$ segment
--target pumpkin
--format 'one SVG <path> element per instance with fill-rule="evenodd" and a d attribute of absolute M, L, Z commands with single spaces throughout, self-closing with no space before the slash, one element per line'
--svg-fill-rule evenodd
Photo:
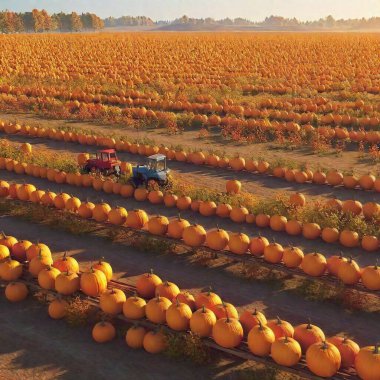
<path fill-rule="evenodd" d="M 66 301 L 59 297 L 60 298 L 56 298 L 51 302 L 50 303 L 48 309 L 48 313 L 50 317 L 51 318 L 57 320 L 62 319 L 66 316 L 69 305 Z"/>
<path fill-rule="evenodd" d="M 374 346 L 368 346 L 361 348 L 355 359 L 355 368 L 358 375 L 361 379 L 366 380 L 379 380 L 380 366 L 380 349 L 378 344 Z"/>
<path fill-rule="evenodd" d="M 42 195 L 41 199 L 41 203 L 46 206 L 54 206 L 54 200 L 56 196 L 55 192 L 47 191 Z"/>
<path fill-rule="evenodd" d="M 239 156 L 232 158 L 229 163 L 231 168 L 236 171 L 240 171 L 244 169 L 245 167 L 245 159 L 242 157 Z M 227 189 L 227 185 L 226 183 L 226 187 Z"/>
<path fill-rule="evenodd" d="M 10 258 L 10 251 L 8 247 L 4 245 L 0 245 L 0 263 L 4 262 L 9 256 Z"/>
<path fill-rule="evenodd" d="M 35 186 L 30 184 L 22 184 L 17 190 L 17 195 L 19 199 L 23 201 L 27 201 L 30 200 L 30 197 L 33 192 L 37 190 Z"/>
<path fill-rule="evenodd" d="M 120 194 L 122 197 L 129 198 L 133 196 L 134 194 L 134 189 L 133 185 L 127 184 L 123 184 L 120 189 Z"/>
<path fill-rule="evenodd" d="M 221 298 L 215 293 L 211 291 L 210 287 L 208 290 L 204 292 L 198 293 L 195 299 L 196 308 L 198 309 L 204 306 L 208 309 L 212 310 L 213 307 L 218 304 L 221 304 L 222 302 Z"/>
<path fill-rule="evenodd" d="M 316 277 L 322 276 L 325 272 L 327 268 L 327 263 L 326 259 L 322 254 L 318 253 L 310 253 L 305 255 L 302 261 L 301 267 L 303 271 L 307 274 L 311 276 Z"/>
<path fill-rule="evenodd" d="M 356 232 L 348 230 L 344 230 L 340 232 L 339 240 L 340 242 L 343 246 L 351 248 L 359 245 L 359 234 Z"/>
<path fill-rule="evenodd" d="M 309 323 L 299 325 L 294 328 L 294 338 L 300 343 L 303 352 L 306 352 L 309 347 L 313 344 L 322 342 L 325 340 L 325 336 L 323 332 L 318 326 L 312 325 L 309 320 Z"/>
<path fill-rule="evenodd" d="M 165 206 L 171 208 L 176 207 L 177 201 L 178 200 L 178 196 L 170 192 L 166 192 L 163 199 Z"/>
<path fill-rule="evenodd" d="M 106 290 L 100 295 L 99 304 L 102 311 L 107 314 L 113 315 L 117 315 L 123 311 L 123 306 L 126 301 L 126 297 L 124 292 L 120 289 L 113 288 L 110 290 Z"/>
<path fill-rule="evenodd" d="M 340 264 L 348 260 L 342 256 L 342 253 L 339 254 L 341 255 L 334 255 L 328 258 L 327 261 L 327 269 L 330 274 L 334 276 L 338 276 L 338 272 Z"/>
<path fill-rule="evenodd" d="M 93 327 L 92 334 L 93 339 L 98 343 L 105 343 L 110 341 L 114 339 L 116 335 L 116 331 L 114 326 L 109 322 L 104 321 L 100 321 L 102 322 L 99 322 Z"/>
<path fill-rule="evenodd" d="M 75 197 L 71 197 L 71 198 L 67 200 L 65 207 L 66 207 L 66 210 L 76 213 L 78 210 L 81 204 L 81 202 L 79 198 Z"/>
<path fill-rule="evenodd" d="M 145 298 L 152 298 L 156 295 L 155 294 L 156 287 L 162 283 L 162 280 L 157 275 L 153 273 L 153 269 L 151 269 L 149 273 L 145 273 L 139 276 L 139 277 L 136 283 L 136 287 L 137 293 L 141 296 Z"/>
<path fill-rule="evenodd" d="M 95 208 L 95 204 L 91 202 L 84 202 L 83 204 L 82 202 L 78 209 L 78 214 L 81 218 L 90 219 L 92 218 L 93 214 L 93 209 Z"/>
<path fill-rule="evenodd" d="M 104 222 L 108 220 L 108 215 L 111 210 L 111 208 L 107 203 L 101 202 L 103 203 L 96 204 L 93 210 L 92 211 L 92 216 L 95 221 L 100 222 Z"/>
<path fill-rule="evenodd" d="M 361 271 L 357 263 L 350 257 L 349 259 L 341 262 L 338 268 L 338 272 L 337 275 L 338 277 L 344 284 L 349 285 L 353 285 L 359 282 L 359 281 L 361 277 Z"/>
<path fill-rule="evenodd" d="M 269 244 L 269 243 L 268 239 L 264 237 L 258 236 L 259 237 L 254 237 L 250 239 L 249 247 L 249 251 L 254 255 L 257 256 L 261 256 L 264 254 L 265 246 L 266 248 Z"/>
<path fill-rule="evenodd" d="M 380 241 L 378 237 L 371 235 L 364 235 L 362 238 L 361 245 L 363 249 L 369 252 L 373 252 L 379 249 L 380 243 Z"/>
<path fill-rule="evenodd" d="M 265 228 L 269 226 L 270 220 L 270 216 L 266 214 L 257 214 L 255 220 L 256 224 L 258 227 Z"/>
<path fill-rule="evenodd" d="M 286 233 L 293 236 L 299 235 L 302 233 L 303 229 L 302 224 L 300 221 L 293 219 L 286 222 L 285 229 Z"/>
<path fill-rule="evenodd" d="M 127 332 L 125 338 L 127 344 L 130 348 L 137 349 L 143 348 L 143 341 L 145 336 L 147 332 L 145 328 L 141 326 L 135 325 L 131 327 L 127 330 Z"/>
<path fill-rule="evenodd" d="M 290 337 L 285 336 L 276 340 L 276 341 L 272 343 L 271 348 L 271 357 L 277 364 L 288 367 L 292 367 L 298 363 L 301 357 L 302 353 L 301 348 L 298 342 L 294 339 Z"/>
<path fill-rule="evenodd" d="M 190 197 L 188 196 L 182 195 L 184 196 L 181 196 L 177 199 L 176 206 L 179 210 L 184 211 L 182 210 L 187 210 L 189 209 L 191 205 L 191 201 L 192 201 Z"/>
<path fill-rule="evenodd" d="M 146 305 L 145 310 L 147 319 L 152 322 L 158 324 L 162 324 L 166 322 L 166 311 L 170 306 L 173 303 L 168 299 L 164 297 L 158 296 L 157 297 L 150 300 Z"/>
<path fill-rule="evenodd" d="M 142 298 L 138 297 L 135 293 L 135 295 L 128 298 L 126 300 L 124 303 L 122 308 L 124 316 L 132 320 L 144 318 L 146 313 L 146 301 Z"/>
<path fill-rule="evenodd" d="M 75 258 L 68 256 L 67 257 L 67 252 L 64 252 L 63 257 L 54 261 L 53 266 L 62 272 L 68 272 L 79 273 L 79 264 Z"/>
<path fill-rule="evenodd" d="M 164 197 L 163 193 L 159 190 L 154 190 L 149 192 L 148 197 L 149 202 L 153 204 L 159 204 L 163 203 Z"/>
<path fill-rule="evenodd" d="M 184 243 L 192 247 L 198 247 L 204 244 L 204 243 L 206 239 L 206 232 L 202 225 L 196 224 L 184 228 L 182 237 L 184 241 Z"/>
<path fill-rule="evenodd" d="M 255 326 L 259 324 L 259 322 L 263 325 L 267 325 L 267 320 L 264 314 L 255 308 L 253 312 L 246 310 L 241 314 L 239 320 L 243 328 L 245 334 L 248 334 L 251 329 Z"/>
<path fill-rule="evenodd" d="M 318 238 L 320 236 L 321 232 L 321 227 L 316 223 L 305 223 L 302 228 L 302 232 L 304 237 L 307 239 L 313 240 Z"/>
<path fill-rule="evenodd" d="M 268 327 L 271 328 L 274 334 L 276 339 L 278 339 L 282 337 L 293 337 L 294 333 L 294 329 L 292 325 L 288 322 L 277 317 L 276 319 L 269 320 L 267 324 Z"/>
<path fill-rule="evenodd" d="M 66 271 L 68 272 L 63 272 L 58 275 L 55 280 L 55 290 L 59 293 L 65 295 L 70 295 L 74 293 L 80 289 L 80 279 L 77 273 Z"/>
<path fill-rule="evenodd" d="M 284 250 L 282 246 L 280 244 L 276 243 L 271 243 L 265 247 L 264 250 L 264 260 L 271 263 L 277 263 L 281 262 L 283 256 Z"/>
<path fill-rule="evenodd" d="M 241 255 L 246 253 L 249 247 L 250 243 L 250 239 L 246 234 L 240 233 L 230 233 L 229 236 L 229 241 L 228 246 L 230 251 L 235 254 Z"/>
<path fill-rule="evenodd" d="M 372 219 L 378 217 L 380 214 L 380 204 L 373 202 L 368 202 L 363 205 L 363 209 L 362 210 L 363 214 L 366 219 Z"/>
<path fill-rule="evenodd" d="M 176 331 L 184 331 L 188 330 L 190 321 L 192 314 L 191 308 L 185 303 L 180 303 L 177 298 L 176 301 L 172 303 L 166 312 L 166 321 L 168 326 L 172 329 Z"/>
<path fill-rule="evenodd" d="M 156 354 L 163 352 L 167 347 L 167 339 L 164 333 L 160 331 L 151 331 L 147 333 L 146 333 L 143 340 L 143 346 L 145 350 L 149 353 Z"/>
<path fill-rule="evenodd" d="M 342 184 L 343 180 L 343 174 L 339 172 L 336 170 L 330 170 L 327 174 L 326 179 L 328 183 L 329 184 L 333 186 L 337 186 Z"/>
<path fill-rule="evenodd" d="M 128 213 L 126 209 L 123 207 L 119 207 L 113 208 L 111 209 L 108 214 L 108 219 L 111 224 L 116 225 L 121 225 L 125 224 L 127 217 Z"/>
<path fill-rule="evenodd" d="M 66 208 L 66 203 L 71 197 L 69 194 L 65 193 L 60 193 L 54 197 L 53 203 L 55 207 L 62 210 Z"/>
<path fill-rule="evenodd" d="M 164 216 L 157 215 L 150 218 L 147 224 L 148 230 L 151 234 L 155 235 L 162 236 L 166 234 L 168 228 L 169 222 L 168 218 Z"/>
<path fill-rule="evenodd" d="M 373 290 L 380 290 L 380 268 L 377 264 L 377 263 L 373 266 L 368 266 L 363 269 L 361 273 L 361 277 L 363 285 L 368 289 Z"/>
<path fill-rule="evenodd" d="M 372 190 L 374 186 L 376 179 L 377 178 L 373 175 L 369 173 L 365 175 L 364 175 L 359 178 L 359 185 L 362 189 L 367 190 Z"/>
<path fill-rule="evenodd" d="M 301 207 L 305 206 L 306 202 L 306 198 L 305 197 L 302 193 L 296 192 L 297 193 L 293 193 L 289 198 L 289 203 L 297 207 Z"/>
<path fill-rule="evenodd" d="M 192 311 L 195 310 L 196 306 L 195 305 L 195 299 L 193 295 L 187 291 L 181 291 L 176 297 L 172 299 L 172 303 L 173 302 L 176 300 L 177 300 L 182 303 L 184 303 L 188 305 Z"/>
<path fill-rule="evenodd" d="M 80 287 L 82 292 L 89 296 L 97 297 L 107 289 L 107 279 L 105 274 L 101 270 L 95 269 L 92 266 L 89 271 L 81 274 L 80 279 Z"/>
<path fill-rule="evenodd" d="M 41 270 L 38 274 L 38 283 L 41 288 L 49 290 L 55 288 L 55 282 L 56 278 L 61 272 L 57 269 L 53 267 L 49 266 L 48 267 Z"/>
<path fill-rule="evenodd" d="M 235 319 L 239 319 L 239 315 L 235 307 L 235 306 L 230 303 L 229 303 L 222 301 L 222 303 L 215 305 L 212 306 L 211 309 L 214 313 L 217 319 L 225 318 L 228 316 Z"/>
<path fill-rule="evenodd" d="M 237 180 L 228 180 L 226 183 L 226 192 L 229 194 L 238 194 L 241 190 L 241 182 Z"/>
<path fill-rule="evenodd" d="M 25 261 L 27 257 L 26 258 L 26 253 L 27 249 L 33 244 L 29 241 L 25 240 L 23 240 L 16 242 L 11 248 L 11 255 L 17 260 L 21 262 Z"/>
<path fill-rule="evenodd" d="M 322 240 L 323 240 L 328 243 L 335 243 L 339 238 L 339 233 L 338 229 L 330 227 L 326 227 L 322 229 L 321 236 Z"/>
<path fill-rule="evenodd" d="M 23 272 L 23 266 L 19 261 L 11 259 L 9 256 L 6 260 L 1 263 L 0 264 L 0 278 L 5 281 L 14 281 L 20 278 Z"/>
<path fill-rule="evenodd" d="M 216 211 L 216 215 L 222 218 L 225 218 L 230 217 L 231 209 L 232 211 L 232 206 L 228 204 L 223 203 L 219 203 L 217 206 Z"/>
<path fill-rule="evenodd" d="M 227 348 L 232 348 L 236 347 L 240 344 L 242 340 L 244 335 L 242 326 L 238 320 L 227 316 L 226 318 L 222 318 L 216 321 L 212 329 L 212 337 L 217 344 L 222 347 Z"/>
<path fill-rule="evenodd" d="M 343 212 L 348 214 L 355 215 L 360 215 L 362 212 L 363 207 L 361 203 L 359 201 L 351 200 L 347 200 L 343 202 L 342 209 Z"/>
<path fill-rule="evenodd" d="M 29 263 L 29 272 L 33 277 L 37 278 L 38 276 L 40 271 L 49 267 L 53 264 L 53 259 L 49 256 L 42 256 L 40 253 L 39 255 L 33 258 Z"/>
<path fill-rule="evenodd" d="M 107 262 L 104 261 L 104 257 L 103 257 L 99 259 L 97 263 L 92 266 L 93 268 L 99 270 L 103 272 L 107 280 L 107 282 L 111 281 L 113 275 L 113 271 L 111 265 Z"/>
<path fill-rule="evenodd" d="M 222 250 L 226 249 L 227 246 L 229 241 L 229 237 L 228 233 L 224 230 L 217 228 L 218 229 L 214 229 L 207 231 L 206 238 L 206 245 L 210 248 L 214 250 Z"/>
<path fill-rule="evenodd" d="M 42 198 L 45 193 L 46 192 L 41 190 L 37 190 L 33 192 L 32 192 L 30 196 L 30 201 L 34 203 L 42 203 Z"/>
<path fill-rule="evenodd" d="M 210 216 L 215 215 L 217 206 L 216 206 L 215 202 L 211 201 L 201 201 L 199 207 L 199 213 L 204 216 Z"/>
<path fill-rule="evenodd" d="M 177 239 L 181 239 L 182 237 L 183 232 L 186 227 L 190 226 L 190 223 L 186 220 L 182 218 L 181 218 L 179 214 L 178 217 L 170 220 L 168 225 L 167 226 L 167 235 L 172 238 Z"/>
<path fill-rule="evenodd" d="M 167 281 L 166 281 L 157 285 L 155 290 L 155 294 L 156 296 L 160 295 L 160 296 L 168 298 L 170 300 L 175 299 L 180 292 L 180 291 L 179 287 L 175 284 L 171 282 Z"/>
<path fill-rule="evenodd" d="M 331 377 L 336 374 L 340 367 L 341 363 L 341 357 L 339 351 L 333 344 L 324 341 L 312 344 L 307 350 L 306 355 L 306 362 L 307 366 L 311 372 L 318 376 L 325 377 Z"/>
<path fill-rule="evenodd" d="M 284 231 L 287 222 L 287 218 L 284 216 L 278 215 L 274 215 L 270 217 L 270 220 L 269 225 L 272 230 L 277 231 Z"/>
<path fill-rule="evenodd" d="M 268 356 L 271 351 L 271 346 L 275 341 L 275 336 L 273 332 L 270 328 L 265 325 L 262 325 L 260 321 L 259 324 L 253 327 L 248 334 L 247 341 L 249 350 L 254 354 L 260 356 Z"/>
<path fill-rule="evenodd" d="M 33 258 L 38 256 L 39 254 L 43 257 L 51 257 L 51 252 L 48 246 L 42 243 L 36 243 L 38 244 L 34 244 L 30 245 L 26 251 L 26 257 L 27 261 L 31 261 Z"/>
<path fill-rule="evenodd" d="M 291 268 L 298 268 L 301 264 L 304 257 L 304 253 L 303 252 L 300 248 L 294 247 L 288 247 L 284 249 L 284 250 L 282 259 L 286 267 Z"/>
<path fill-rule="evenodd" d="M 27 297 L 29 292 L 27 287 L 24 283 L 20 282 L 11 282 L 6 286 L 5 291 L 5 296 L 9 302 L 18 302 L 23 301 Z"/>
<path fill-rule="evenodd" d="M 148 222 L 149 218 L 147 214 L 144 210 L 139 209 L 135 209 L 135 210 L 129 212 L 126 219 L 126 225 L 131 228 L 138 229 L 142 229 L 145 225 Z"/>
<path fill-rule="evenodd" d="M 209 337 L 212 333 L 212 329 L 216 322 L 216 316 L 212 310 L 208 309 L 204 306 L 199 309 L 193 313 L 190 319 L 190 323 L 189 323 L 191 331 L 201 337 Z"/>
<path fill-rule="evenodd" d="M 328 338 L 327 341 L 335 346 L 339 350 L 341 357 L 341 366 L 344 368 L 348 368 L 353 366 L 355 362 L 355 359 L 360 349 L 357 343 L 345 337 L 333 336 L 335 337 Z"/>

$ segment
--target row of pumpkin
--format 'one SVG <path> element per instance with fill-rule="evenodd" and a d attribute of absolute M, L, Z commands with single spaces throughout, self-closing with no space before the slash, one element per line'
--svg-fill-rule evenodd
<path fill-rule="evenodd" d="M 176 150 L 163 146 L 151 145 L 143 143 L 132 143 L 126 140 L 120 140 L 108 137 L 58 130 L 52 128 L 34 127 L 5 122 L 0 122 L 0 131 L 10 134 L 18 133 L 26 136 L 39 137 L 78 143 L 82 145 L 96 145 L 110 148 L 114 148 L 118 151 L 122 151 L 147 156 L 158 153 L 164 154 L 168 159 L 183 162 L 188 162 L 197 165 L 208 165 L 214 167 L 225 168 L 229 168 L 235 171 L 240 171 L 245 170 L 249 172 L 268 175 L 270 174 L 276 177 L 284 179 L 289 182 L 295 182 L 299 183 L 312 182 L 316 184 L 327 184 L 333 186 L 344 186 L 352 189 L 357 188 L 365 190 L 372 190 L 380 192 L 380 179 L 374 175 L 369 173 L 358 177 L 353 174 L 345 175 L 336 169 L 332 169 L 327 172 L 321 170 L 313 171 L 310 169 L 294 169 L 280 166 L 272 167 L 270 163 L 266 161 L 259 161 L 238 156 L 230 158 L 225 156 L 221 157 L 213 153 L 206 153 L 202 151 L 185 151 L 184 149 Z"/>
<path fill-rule="evenodd" d="M 122 226 L 145 231 L 156 236 L 166 236 L 182 242 L 188 246 L 195 248 L 205 246 L 216 251 L 228 250 L 235 255 L 247 255 L 262 256 L 265 262 L 273 264 L 281 263 L 288 268 L 300 268 L 305 274 L 315 277 L 320 277 L 327 273 L 332 276 L 337 276 L 345 285 L 354 285 L 360 282 L 369 290 L 380 291 L 380 268 L 376 265 L 360 268 L 354 259 L 335 255 L 328 258 L 319 253 L 309 253 L 305 255 L 301 249 L 296 247 L 284 247 L 280 244 L 275 242 L 270 243 L 267 238 L 260 236 L 250 238 L 247 234 L 229 232 L 219 228 L 206 231 L 203 226 L 196 224 L 191 225 L 187 220 L 180 217 L 169 219 L 165 216 L 157 215 L 149 216 L 142 208 L 129 211 L 122 207 L 111 208 L 106 202 L 95 204 L 91 202 L 82 202 L 77 198 L 64 193 L 56 194 L 52 192 L 46 192 L 36 189 L 33 185 L 23 184 L 16 188 L 17 197 L 23 200 L 36 202 L 62 210 L 76 213 L 80 218 L 93 219 L 98 222 Z M 19 260 L 27 259 L 25 248 L 23 258 L 18 252 L 18 244 L 15 255 Z M 0 192 L 2 187 L 0 182 Z"/>
<path fill-rule="evenodd" d="M 136 188 L 132 185 L 115 182 L 111 179 L 105 179 L 88 174 L 68 173 L 54 169 L 18 162 L 12 159 L 0 157 L 0 168 L 20 174 L 25 174 L 46 179 L 59 184 L 65 183 L 76 186 L 91 187 L 98 191 L 103 191 L 108 194 L 117 194 L 127 198 L 134 197 L 138 202 L 148 201 L 154 205 L 163 204 L 168 208 L 177 207 L 179 211 L 191 210 L 199 213 L 203 216 L 217 216 L 223 218 L 228 218 L 237 223 L 245 223 L 254 224 L 260 228 L 270 228 L 277 232 L 284 232 L 293 236 L 300 235 L 311 240 L 320 238 L 327 243 L 337 243 L 350 248 L 360 246 L 367 252 L 379 251 L 380 246 L 380 240 L 378 236 L 371 234 L 360 236 L 358 232 L 346 229 L 341 231 L 334 227 L 322 227 L 318 224 L 313 222 L 303 223 L 295 219 L 288 220 L 284 215 L 251 214 L 246 207 L 234 207 L 225 203 L 217 204 L 213 201 L 192 200 L 189 196 L 183 195 L 179 196 L 169 191 L 164 193 L 160 190 L 149 190 L 144 187 Z M 355 215 L 363 214 L 365 219 L 371 221 L 379 217 L 380 213 L 380 205 L 375 202 L 368 202 L 363 205 L 358 201 L 348 200 L 343 202 L 337 199 L 333 198 L 324 204 L 327 210 L 334 212 L 343 212 Z M 8 196 L 22 200 L 30 200 L 34 202 L 50 205 L 51 201 L 46 197 L 42 197 L 44 191 L 40 190 L 32 196 L 32 192 L 36 190 L 32 184 L 17 192 L 17 184 L 9 184 L 4 181 L 0 181 L 0 197 Z M 289 199 L 289 203 L 297 207 L 305 205 L 305 197 L 300 193 L 293 193 Z M 239 181 L 231 180 L 226 183 L 227 193 L 237 193 L 240 189 Z"/>
<path fill-rule="evenodd" d="M 220 346 L 226 348 L 238 347 L 246 337 L 249 350 L 255 355 L 262 357 L 270 356 L 278 364 L 288 367 L 295 366 L 301 359 L 303 352 L 306 356 L 306 364 L 311 372 L 321 377 L 331 377 L 341 368 L 349 368 L 354 366 L 360 378 L 367 380 L 378 380 L 380 371 L 380 355 L 378 346 L 369 346 L 361 349 L 354 341 L 337 336 L 327 339 L 321 329 L 310 322 L 293 327 L 290 323 L 279 318 L 268 321 L 262 312 L 245 310 L 240 316 L 233 304 L 225 302 L 215 293 L 210 290 L 198 293 L 195 297 L 187 291 L 181 291 L 175 283 L 164 281 L 152 271 L 139 276 L 136 283 L 136 294 L 127 298 L 123 290 L 116 288 L 107 289 L 107 285 L 112 277 L 112 266 L 102 260 L 87 272 L 79 273 L 79 263 L 72 257 L 64 256 L 53 263 L 50 250 L 46 245 L 39 243 L 31 245 L 26 250 L 28 257 L 32 257 L 29 266 L 29 272 L 36 277 L 41 288 L 56 291 L 59 295 L 49 304 L 48 311 L 51 318 L 60 319 L 65 317 L 69 303 L 61 296 L 69 296 L 79 291 L 91 297 L 99 297 L 99 306 L 104 313 L 113 316 L 123 313 L 126 318 L 136 321 L 145 319 L 159 326 L 165 324 L 172 330 L 184 332 L 190 331 L 202 338 L 210 337 Z M 127 331 L 125 339 L 130 348 L 142 348 L 151 353 L 159 353 L 165 350 L 167 346 L 166 335 L 160 330 L 147 332 L 142 326 L 134 326 Z M 12 281 L 6 286 L 5 295 L 10 302 L 20 302 L 28 296 L 28 289 L 24 282 L 14 281 L 22 275 L 23 265 L 16 261 L 20 276 L 2 279 Z M 117 332 L 111 322 L 101 321 L 94 326 L 92 332 L 93 339 L 99 343 L 105 343 L 115 338 Z M 43 257 L 50 262 L 37 270 L 33 260 Z M 11 261 L 0 263 L 0 273 L 7 273 L 3 270 Z M 7 237 L 8 242 L 13 238 Z"/>

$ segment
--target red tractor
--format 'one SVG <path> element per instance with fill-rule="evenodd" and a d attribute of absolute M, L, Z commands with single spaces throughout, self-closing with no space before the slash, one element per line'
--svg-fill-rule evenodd
<path fill-rule="evenodd" d="M 121 161 L 119 161 L 114 149 L 107 149 L 98 151 L 94 157 L 87 160 L 83 167 L 83 171 L 87 173 L 93 172 L 97 172 L 107 176 L 114 174 L 118 176 L 121 174 Z"/>

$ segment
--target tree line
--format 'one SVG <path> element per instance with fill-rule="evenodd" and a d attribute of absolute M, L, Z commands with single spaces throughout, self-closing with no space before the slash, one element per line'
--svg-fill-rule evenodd
<path fill-rule="evenodd" d="M 34 33 L 59 31 L 64 32 L 78 32 L 84 30 L 99 30 L 104 28 L 104 23 L 102 19 L 93 13 L 83 13 L 79 15 L 75 12 L 67 14 L 62 12 L 55 14 L 49 15 L 46 10 L 40 10 L 34 9 L 30 12 L 18 13 L 10 11 L 0 11 L 0 33 L 6 33 L 29 32 L 36 32 Z"/>

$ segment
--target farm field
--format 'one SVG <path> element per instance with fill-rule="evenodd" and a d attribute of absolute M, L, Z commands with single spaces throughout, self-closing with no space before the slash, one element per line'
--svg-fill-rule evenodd
<path fill-rule="evenodd" d="M 7 330 L 0 351 L 0 378 L 73 378 L 78 368 L 89 378 L 122 378 L 127 371 L 132 377 L 163 379 L 180 372 L 183 379 L 192 378 L 195 364 L 201 378 L 269 379 L 321 378 L 379 380 L 380 261 L 380 43 L 377 33 L 135 33 L 0 35 L 3 51 L 0 61 L 0 232 L 0 289 L 1 325 Z M 159 153 L 165 156 L 171 174 L 166 184 L 151 181 L 135 186 L 132 167 L 145 165 L 148 156 Z M 85 169 L 90 155 L 104 148 L 117 150 L 121 176 Z M 102 296 L 124 291 L 129 301 L 139 295 L 139 317 L 133 318 L 120 305 L 114 314 L 102 306 Z M 190 321 L 197 313 L 201 315 L 203 305 L 216 319 L 202 337 Z M 125 334 L 135 321 L 145 330 L 137 351 L 125 342 Z M 152 269 L 164 282 L 147 295 L 137 285 Z M 58 322 L 47 311 L 52 302 L 66 302 Z M 43 288 L 38 275 L 58 268 L 51 286 Z M 59 291 L 57 276 L 70 277 L 72 290 Z M 64 266 L 63 253 L 79 262 L 76 270 Z M 153 303 L 168 302 L 164 310 L 147 311 Z M 106 358 L 107 365 L 92 365 L 93 356 Z M 335 336 L 348 338 L 351 345 L 326 339 Z M 101 257 L 113 270 L 94 267 Z M 30 320 L 24 341 L 18 330 Z M 30 244 L 45 243 L 50 252 L 32 244 L 33 255 L 29 252 Z M 106 329 L 95 337 L 93 326 Z M 215 294 L 215 303 L 210 302 L 209 286 Z M 142 346 L 146 336 L 154 342 Z M 10 295 L 12 285 L 21 288 Z M 280 320 L 291 323 L 286 330 Z M 44 329 L 37 338 L 33 330 Z M 48 340 L 58 330 L 56 341 Z M 276 345 L 285 351 L 276 355 Z M 249 328 L 243 318 L 251 318 Z M 266 317 L 257 317 L 256 309 Z"/>

